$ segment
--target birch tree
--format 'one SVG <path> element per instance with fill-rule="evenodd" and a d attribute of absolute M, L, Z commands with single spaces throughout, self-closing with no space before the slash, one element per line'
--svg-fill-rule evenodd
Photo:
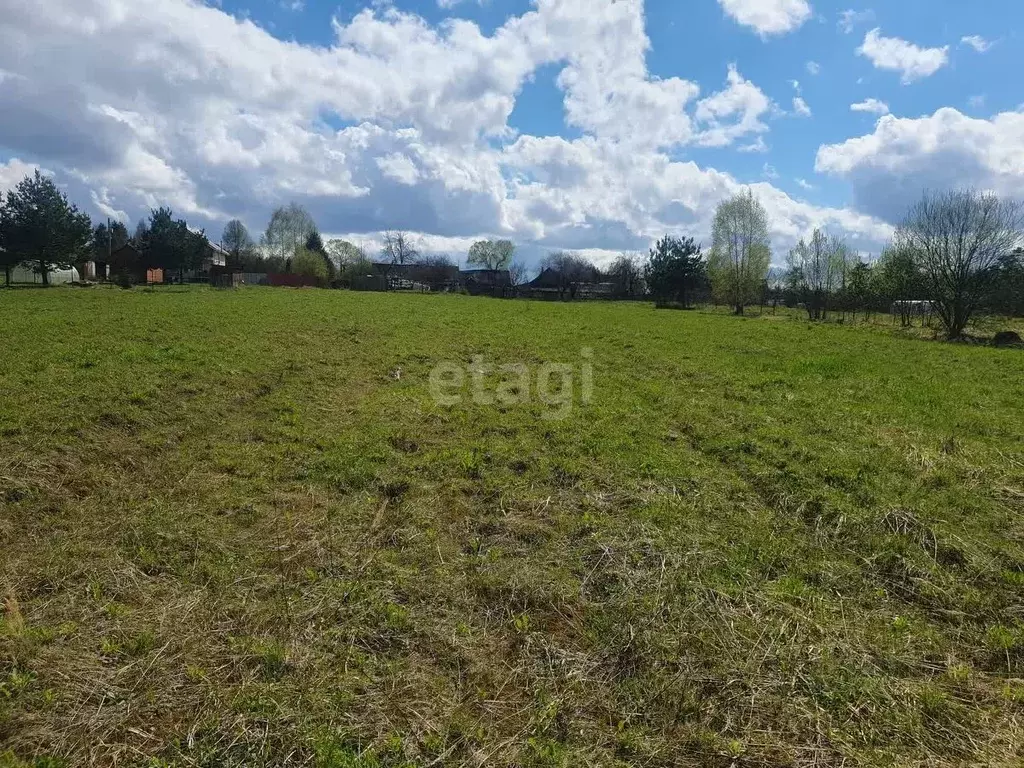
<path fill-rule="evenodd" d="M 733 307 L 735 314 L 742 315 L 746 306 L 758 300 L 770 265 L 771 253 L 766 211 L 750 190 L 720 203 L 714 219 L 712 248 L 708 261 L 708 268 L 716 298 Z"/>

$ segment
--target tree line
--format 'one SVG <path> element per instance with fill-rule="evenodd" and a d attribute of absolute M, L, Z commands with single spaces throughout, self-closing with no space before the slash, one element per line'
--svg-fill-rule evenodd
<path fill-rule="evenodd" d="M 624 252 L 603 270 L 578 252 L 560 251 L 549 254 L 540 264 L 560 298 L 576 299 L 586 284 L 609 285 L 611 297 L 648 298 L 685 307 L 708 299 L 742 314 L 752 304 L 783 303 L 805 309 L 810 320 L 827 320 L 832 314 L 883 312 L 895 301 L 928 300 L 950 338 L 959 338 L 978 311 L 1024 316 L 1024 210 L 1019 202 L 968 189 L 926 193 L 910 208 L 878 260 L 868 261 L 843 239 L 818 228 L 787 253 L 784 269 L 773 269 L 767 212 L 750 190 L 720 202 L 713 219 L 711 248 L 707 251 L 691 237 L 666 235 L 645 255 Z M 119 220 L 92 226 L 89 216 L 70 203 L 53 181 L 37 171 L 0 198 L 0 264 L 10 285 L 13 267 L 30 265 L 48 285 L 50 273 L 92 260 L 107 262 L 113 273 L 158 267 L 180 275 L 199 267 L 210 247 L 207 236 L 163 207 L 154 209 L 131 235 Z M 311 214 L 295 202 L 275 210 L 257 242 L 239 219 L 229 221 L 220 239 L 229 271 L 293 273 L 310 277 L 322 285 L 349 286 L 360 277 L 414 264 L 425 283 L 443 282 L 458 267 L 448 254 L 422 254 L 406 232 L 386 231 L 376 261 L 354 243 L 338 239 L 324 241 Z M 480 240 L 469 248 L 467 263 L 484 271 L 508 270 L 512 285 L 522 285 L 528 276 L 524 263 L 515 260 L 516 245 L 508 240 Z"/>

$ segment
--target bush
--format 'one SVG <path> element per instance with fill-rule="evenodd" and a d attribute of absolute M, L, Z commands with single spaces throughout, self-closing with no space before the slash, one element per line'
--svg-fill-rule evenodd
<path fill-rule="evenodd" d="M 291 271 L 295 274 L 314 278 L 321 287 L 328 284 L 330 277 L 327 266 L 322 256 L 300 246 L 296 251 L 291 263 Z"/>

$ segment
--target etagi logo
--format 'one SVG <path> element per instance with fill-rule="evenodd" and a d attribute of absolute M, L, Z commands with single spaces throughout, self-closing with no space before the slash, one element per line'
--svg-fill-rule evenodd
<path fill-rule="evenodd" d="M 449 361 L 438 364 L 430 372 L 429 389 L 436 404 L 451 407 L 466 402 L 467 392 L 470 402 L 479 405 L 496 404 L 510 406 L 530 403 L 535 399 L 549 408 L 543 412 L 542 417 L 549 420 L 563 420 L 571 414 L 574 403 L 588 404 L 592 401 L 594 385 L 592 348 L 583 348 L 580 352 L 580 360 L 577 364 L 546 362 L 535 366 L 522 363 L 496 365 L 488 364 L 483 355 L 474 356 L 469 364 L 461 364 Z"/>

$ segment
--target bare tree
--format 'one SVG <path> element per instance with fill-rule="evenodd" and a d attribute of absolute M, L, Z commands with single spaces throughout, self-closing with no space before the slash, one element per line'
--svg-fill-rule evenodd
<path fill-rule="evenodd" d="M 440 253 L 422 257 L 418 260 L 414 279 L 419 282 L 427 284 L 434 290 L 442 288 L 457 280 L 458 274 L 458 267 L 455 262 L 448 254 Z"/>
<path fill-rule="evenodd" d="M 526 278 L 528 273 L 528 268 L 524 263 L 516 261 L 511 263 L 509 266 L 509 272 L 511 285 L 518 286 L 527 282 Z"/>
<path fill-rule="evenodd" d="M 600 276 L 596 267 L 587 259 L 578 253 L 560 251 L 549 254 L 543 261 L 541 265 L 542 269 L 549 269 L 556 279 L 560 298 L 575 299 L 581 285 L 589 281 L 596 281 Z"/>
<path fill-rule="evenodd" d="M 615 259 L 608 269 L 608 276 L 615 285 L 616 293 L 620 296 L 632 298 L 642 295 L 645 287 L 644 276 L 645 271 L 641 255 L 637 253 L 623 253 Z"/>
<path fill-rule="evenodd" d="M 746 305 L 757 301 L 763 294 L 763 286 L 770 264 L 771 254 L 766 211 L 749 190 L 719 204 L 713 224 L 713 243 L 708 265 L 714 292 L 718 298 L 732 306 L 736 314 L 741 315 Z"/>
<path fill-rule="evenodd" d="M 304 247 L 311 234 L 316 230 L 316 226 L 310 214 L 301 206 L 293 202 L 287 206 L 276 209 L 272 215 L 262 239 L 262 244 L 270 257 L 285 263 L 292 258 L 299 247 Z"/>
<path fill-rule="evenodd" d="M 922 270 L 934 306 L 950 339 L 959 338 L 982 300 L 999 259 L 1022 241 L 1022 205 L 1016 201 L 1002 200 L 992 194 L 966 189 L 926 194 L 911 209 L 895 234 L 895 244 L 910 251 Z"/>
<path fill-rule="evenodd" d="M 406 233 L 399 231 L 386 231 L 383 236 L 384 240 L 381 250 L 381 257 L 384 262 L 394 265 L 403 265 L 416 263 L 420 253 L 413 245 L 410 238 Z"/>
<path fill-rule="evenodd" d="M 836 290 L 845 267 L 847 250 L 844 242 L 838 238 L 829 236 L 821 230 L 815 228 L 809 243 L 801 240 L 790 253 L 787 259 L 791 282 L 802 295 L 810 320 L 827 320 L 830 299 Z"/>
<path fill-rule="evenodd" d="M 241 269 L 252 260 L 256 250 L 256 246 L 244 224 L 239 219 L 232 219 L 225 227 L 221 240 L 221 245 L 228 253 L 228 266 L 234 269 Z"/>

